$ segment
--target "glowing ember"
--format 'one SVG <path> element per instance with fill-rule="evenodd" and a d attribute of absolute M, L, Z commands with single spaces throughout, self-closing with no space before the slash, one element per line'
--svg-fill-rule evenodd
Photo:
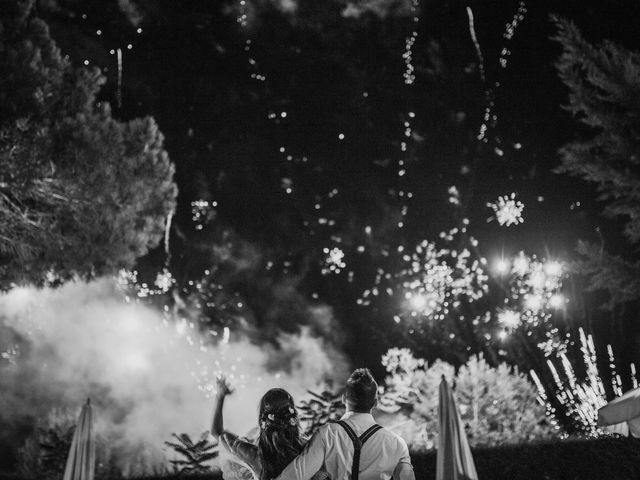
<path fill-rule="evenodd" d="M 553 294 L 550 299 L 549 302 L 552 308 L 559 309 L 563 307 L 564 307 L 566 301 L 563 295 L 559 294 Z"/>
<path fill-rule="evenodd" d="M 468 249 L 459 250 L 446 248 L 439 249 L 435 244 L 424 240 L 409 254 L 404 247 L 398 247 L 398 251 L 404 263 L 404 268 L 394 275 L 379 270 L 375 286 L 364 292 L 358 303 L 366 305 L 370 303 L 371 299 L 383 293 L 389 296 L 399 294 L 403 295 L 402 312 L 399 317 L 406 315 L 419 319 L 428 319 L 441 320 L 460 304 L 462 298 L 472 301 L 481 298 L 487 290 L 487 277 L 483 270 L 484 260 L 477 260 Z M 459 232 L 458 228 L 442 234 L 445 241 L 451 241 Z M 381 288 L 384 281 L 385 288 Z"/>
<path fill-rule="evenodd" d="M 334 273 L 340 273 L 342 269 L 346 268 L 346 264 L 344 261 L 345 253 L 339 248 L 335 247 L 330 249 L 328 248 L 324 248 L 323 251 L 326 255 L 325 262 L 325 267 L 323 267 L 322 272 L 323 274 Z"/>
<path fill-rule="evenodd" d="M 508 273 L 510 268 L 510 264 L 507 260 L 503 259 L 499 259 L 495 264 L 495 270 L 498 274 L 503 275 Z"/>
<path fill-rule="evenodd" d="M 512 310 L 504 310 L 498 314 L 498 320 L 504 327 L 513 329 L 518 327 L 520 325 L 521 321 L 520 313 Z"/>
<path fill-rule="evenodd" d="M 174 278 L 173 278 L 171 273 L 165 268 L 163 271 L 157 274 L 154 284 L 159 288 L 162 293 L 165 293 L 169 291 L 175 282 Z"/>
<path fill-rule="evenodd" d="M 522 212 L 524 208 L 524 204 L 522 202 L 515 200 L 517 194 L 513 193 L 509 196 L 505 195 L 499 197 L 495 203 L 487 203 L 487 206 L 491 208 L 495 213 L 495 217 L 500 225 L 503 226 L 517 225 L 523 222 Z"/>

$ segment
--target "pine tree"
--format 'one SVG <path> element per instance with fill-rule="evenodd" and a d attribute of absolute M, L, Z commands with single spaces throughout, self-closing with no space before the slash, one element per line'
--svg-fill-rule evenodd
<path fill-rule="evenodd" d="M 575 24 L 562 18 L 553 17 L 558 29 L 555 39 L 563 46 L 563 52 L 557 63 L 558 74 L 569 90 L 569 103 L 566 108 L 583 124 L 589 128 L 585 137 L 567 144 L 561 150 L 561 165 L 556 171 L 580 178 L 596 186 L 600 201 L 605 202 L 604 215 L 624 222 L 624 235 L 629 243 L 636 245 L 640 242 L 640 55 L 606 40 L 597 47 L 585 40 Z M 581 242 L 577 249 L 586 259 L 581 265 L 581 270 L 591 278 L 591 289 L 604 289 L 610 293 L 610 307 L 640 298 L 640 263 L 636 259 L 615 255 L 589 243 Z"/>
<path fill-rule="evenodd" d="M 640 242 L 640 53 L 631 51 L 610 41 L 595 45 L 585 39 L 575 24 L 562 18 L 552 17 L 559 31 L 554 39 L 561 44 L 563 51 L 556 65 L 560 77 L 569 90 L 569 102 L 566 108 L 585 127 L 581 137 L 567 144 L 560 150 L 561 164 L 557 171 L 577 177 L 594 186 L 599 194 L 598 200 L 604 204 L 603 215 L 613 221 L 614 227 L 599 230 L 600 244 L 580 241 L 577 248 L 580 258 L 576 265 L 577 272 L 585 278 L 587 291 L 604 293 L 605 297 L 591 295 L 589 308 L 600 312 L 607 326 L 600 332 L 608 338 L 599 340 L 613 344 L 623 364 L 637 360 L 637 340 L 640 335 L 636 314 L 640 295 L 640 259 L 635 250 Z M 633 385 L 624 377 L 625 389 Z M 623 227 L 620 232 L 615 225 Z"/>
<path fill-rule="evenodd" d="M 97 69 L 75 69 L 57 47 L 46 24 L 34 15 L 34 1 L 3 0 L 0 7 L 0 195 L 0 288 L 8 288 L 15 283 L 58 281 L 74 276 L 88 278 L 132 265 L 136 259 L 158 244 L 163 234 L 165 217 L 175 208 L 176 187 L 173 181 L 173 168 L 163 147 L 163 138 L 152 118 L 137 119 L 124 123 L 113 118 L 108 104 L 96 100 L 104 79 Z"/>

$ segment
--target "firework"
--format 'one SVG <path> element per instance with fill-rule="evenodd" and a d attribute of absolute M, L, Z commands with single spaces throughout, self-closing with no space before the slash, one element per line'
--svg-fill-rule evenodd
<path fill-rule="evenodd" d="M 470 36 L 471 36 L 476 52 L 478 60 L 478 66 L 480 74 L 482 81 L 486 81 L 485 75 L 484 60 L 481 48 L 476 35 L 474 23 L 474 19 L 473 12 L 471 8 L 467 6 L 466 8 L 468 19 Z"/>
<path fill-rule="evenodd" d="M 484 271 L 485 259 L 475 259 L 468 249 L 438 248 L 434 243 L 424 240 L 416 246 L 412 253 L 407 253 L 404 248 L 399 248 L 397 252 L 402 254 L 403 268 L 397 273 L 392 275 L 379 268 L 376 280 L 376 286 L 365 291 L 358 303 L 369 304 L 371 298 L 384 293 L 389 296 L 400 294 L 403 300 L 402 316 L 408 315 L 415 318 L 434 319 L 441 320 L 453 310 L 457 308 L 462 300 L 474 301 L 482 297 L 488 290 L 487 282 L 488 278 Z M 455 229 L 449 232 L 443 232 L 445 241 L 451 241 L 459 231 Z"/>
<path fill-rule="evenodd" d="M 345 255 L 342 249 L 335 247 L 330 249 L 326 248 L 322 249 L 326 256 L 324 260 L 324 266 L 322 269 L 322 273 L 325 275 L 331 273 L 340 273 L 342 269 L 346 268 L 346 264 L 344 260 Z"/>
<path fill-rule="evenodd" d="M 402 56 L 405 63 L 405 67 L 404 78 L 405 84 L 410 85 L 414 83 L 415 79 L 413 60 L 413 54 L 412 50 L 418 35 L 417 31 L 414 29 L 410 35 L 405 38 L 405 51 Z M 411 10 L 413 13 L 414 28 L 416 27 L 419 21 L 418 11 L 419 7 L 419 0 L 412 0 L 412 5 Z"/>
<path fill-rule="evenodd" d="M 565 347 L 558 330 L 550 321 L 554 311 L 564 308 L 567 301 L 561 292 L 563 279 L 565 275 L 563 263 L 553 260 L 540 260 L 535 256 L 527 256 L 524 252 L 520 252 L 512 259 L 502 258 L 495 262 L 494 270 L 499 276 L 507 291 L 504 307 L 497 315 L 498 323 L 504 328 L 500 334 L 504 339 L 507 334 L 519 331 L 526 336 L 531 336 L 535 330 L 538 340 L 538 347 L 546 357 L 564 351 Z"/>
<path fill-rule="evenodd" d="M 607 433 L 597 427 L 597 411 L 607 403 L 604 385 L 597 364 L 597 357 L 592 335 L 586 335 L 581 327 L 579 331 L 580 345 L 585 371 L 583 379 L 578 379 L 573 366 L 565 352 L 558 353 L 555 357 L 556 362 L 560 363 L 561 367 L 559 370 L 552 359 L 547 360 L 548 369 L 553 379 L 553 387 L 545 386 L 536 372 L 532 370 L 530 374 L 538 389 L 539 401 L 546 406 L 548 415 L 556 418 L 558 411 L 551 405 L 554 403 L 560 405 L 576 427 L 583 433 L 589 436 L 599 436 Z M 612 349 L 608 345 L 608 351 L 612 357 Z"/>
<path fill-rule="evenodd" d="M 175 280 L 171 273 L 168 269 L 164 268 L 163 271 L 158 273 L 155 280 L 154 285 L 159 289 L 161 293 L 165 293 L 169 291 L 174 284 Z"/>
<path fill-rule="evenodd" d="M 524 204 L 517 200 L 515 200 L 517 194 L 513 193 L 509 195 L 500 196 L 495 203 L 487 203 L 487 206 L 491 208 L 495 213 L 495 217 L 500 225 L 503 226 L 517 225 L 523 222 L 522 212 L 524 208 Z"/>
<path fill-rule="evenodd" d="M 516 328 L 520 325 L 521 321 L 521 316 L 519 312 L 512 310 L 504 310 L 498 314 L 498 320 L 500 324 L 507 328 L 511 329 Z"/>
<path fill-rule="evenodd" d="M 218 205 L 217 201 L 210 202 L 206 200 L 200 199 L 191 202 L 191 209 L 192 217 L 191 219 L 194 224 L 195 230 L 202 230 L 206 224 L 214 218 L 216 214 L 216 208 Z"/>

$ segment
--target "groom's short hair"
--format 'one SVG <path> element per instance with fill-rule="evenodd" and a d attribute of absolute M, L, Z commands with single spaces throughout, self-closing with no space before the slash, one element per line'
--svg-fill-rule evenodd
<path fill-rule="evenodd" d="M 368 369 L 364 368 L 360 368 L 353 371 L 346 384 L 345 397 L 350 409 L 355 412 L 368 412 L 376 405 L 378 386 L 375 380 Z"/>

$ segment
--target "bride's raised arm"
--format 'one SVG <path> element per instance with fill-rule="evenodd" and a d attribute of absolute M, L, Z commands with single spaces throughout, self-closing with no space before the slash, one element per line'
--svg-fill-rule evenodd
<path fill-rule="evenodd" d="M 224 430 L 223 413 L 223 409 L 225 397 L 233 392 L 226 379 L 222 374 L 217 377 L 217 391 L 211 430 L 211 435 L 217 440 L 221 446 L 247 464 L 251 470 L 255 473 L 254 478 L 260 478 L 261 466 L 256 446 L 235 434 Z"/>
<path fill-rule="evenodd" d="M 217 385 L 217 391 L 213 417 L 211 431 L 212 436 L 217 440 L 224 433 L 223 418 L 223 406 L 225 397 L 232 392 L 226 379 L 223 375 L 218 375 L 216 383 Z"/>

